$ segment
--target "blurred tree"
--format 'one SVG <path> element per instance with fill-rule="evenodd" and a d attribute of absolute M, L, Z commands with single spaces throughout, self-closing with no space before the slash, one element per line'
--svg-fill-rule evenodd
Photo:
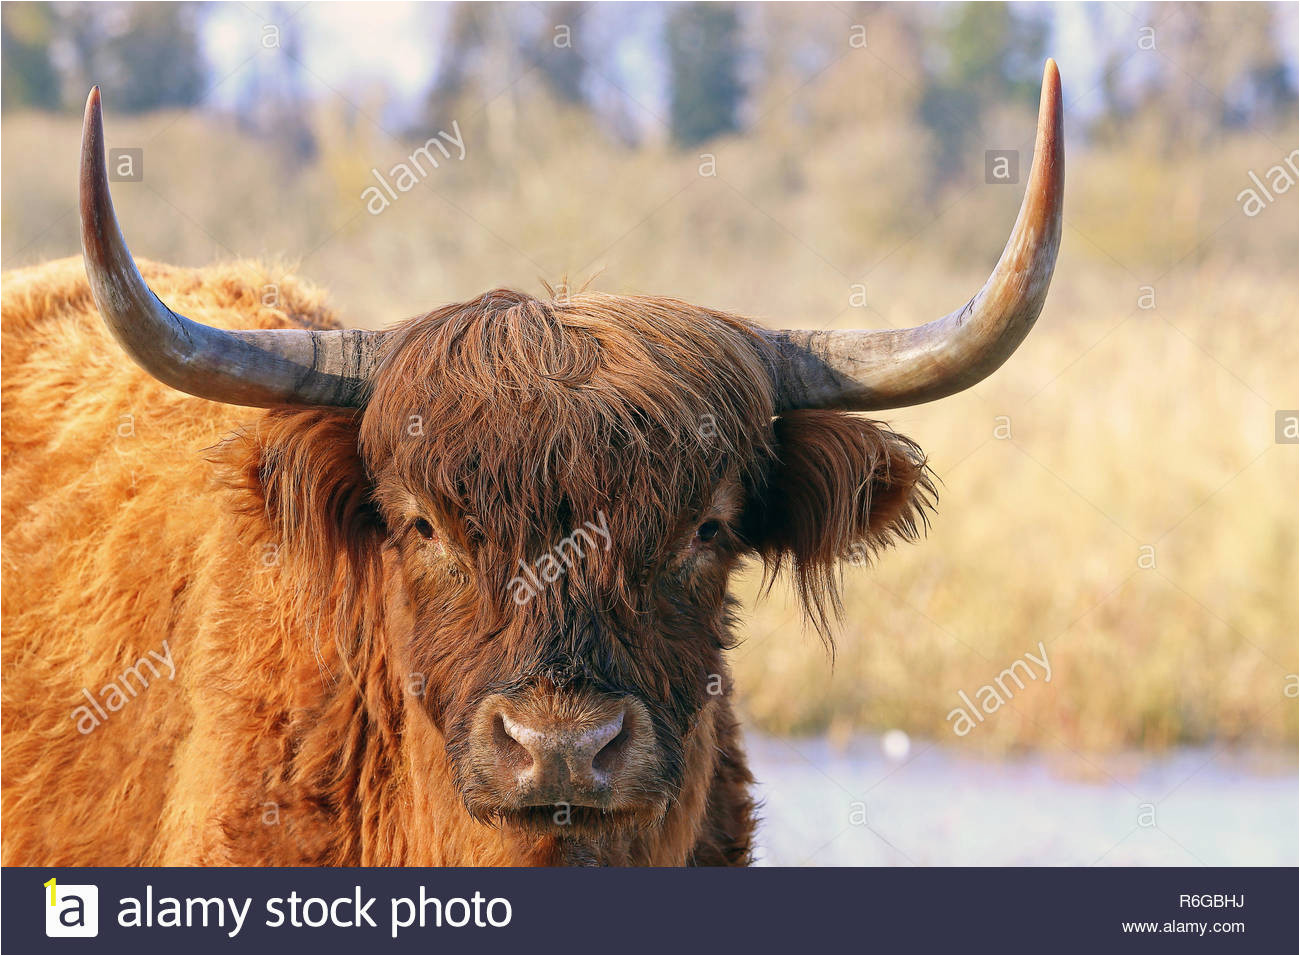
<path fill-rule="evenodd" d="M 673 6 L 665 28 L 671 94 L 670 117 L 673 140 L 680 146 L 690 146 L 739 128 L 739 109 L 746 90 L 739 76 L 742 56 L 742 39 L 738 15 L 733 4 L 692 2 Z"/>
<path fill-rule="evenodd" d="M 52 45 L 64 79 L 65 105 L 75 110 L 91 85 L 100 84 L 106 79 L 99 70 L 98 59 L 101 51 L 104 8 L 97 9 L 95 4 L 87 2 L 57 4 L 58 25 L 57 36 Z M 115 91 L 112 108 L 117 108 Z"/>
<path fill-rule="evenodd" d="M 1097 117 L 1093 120 L 1090 133 L 1095 133 L 1101 130 L 1112 130 L 1126 121 L 1132 110 L 1132 105 L 1124 91 L 1125 65 L 1133 54 L 1133 46 L 1131 42 L 1132 22 L 1126 15 L 1122 28 L 1117 28 L 1113 21 L 1114 8 L 1098 4 L 1083 6 L 1081 29 L 1086 25 L 1086 42 L 1099 55 L 1101 76 L 1098 85 L 1101 108 Z"/>
<path fill-rule="evenodd" d="M 939 56 L 927 83 L 920 110 L 922 120 L 937 139 L 937 174 L 948 177 L 962 168 L 975 168 L 966 154 L 990 107 L 1015 100 L 1033 104 L 1037 97 L 1049 23 L 1037 13 L 1030 14 L 1004 3 L 963 3 L 941 21 L 934 35 Z"/>
<path fill-rule="evenodd" d="M 583 12 L 580 45 L 575 45 L 575 51 L 584 64 L 584 108 L 590 112 L 603 130 L 623 145 L 629 147 L 665 141 L 670 133 L 664 114 L 668 95 L 668 80 L 663 39 L 670 5 L 613 3 L 587 6 Z"/>
<path fill-rule="evenodd" d="M 472 5 L 467 3 L 456 3 L 441 43 L 442 58 L 428 96 L 427 114 L 434 118 L 449 115 L 454 111 L 454 104 L 465 91 L 471 80 L 472 63 L 482 47 L 482 39 L 477 16 Z"/>
<path fill-rule="evenodd" d="M 316 154 L 317 144 L 311 125 L 310 109 L 304 88 L 301 41 L 301 33 L 295 21 L 294 10 L 286 3 L 271 3 L 267 11 L 267 21 L 261 32 L 258 54 L 245 74 L 238 117 L 241 126 L 273 141 L 288 160 L 297 163 L 310 159 Z"/>
<path fill-rule="evenodd" d="M 90 51 L 98 82 L 112 84 L 114 108 L 127 112 L 142 112 L 163 108 L 185 108 L 199 103 L 205 90 L 207 70 L 201 55 L 199 37 L 201 5 L 194 3 L 133 3 L 126 6 L 87 4 L 99 26 L 98 42 Z"/>
<path fill-rule="evenodd" d="M 537 9 L 509 4 L 456 3 L 441 43 L 443 55 L 416 133 L 441 128 L 455 120 L 477 141 L 485 143 L 485 155 L 493 158 L 505 177 L 511 176 L 511 158 L 516 155 L 519 136 L 520 98 L 528 91 L 519 89 L 524 75 L 534 69 L 524 52 L 529 44 L 521 38 L 537 36 Z"/>
<path fill-rule="evenodd" d="M 1276 117 L 1280 112 L 1295 113 L 1294 95 L 1278 44 L 1280 5 L 1177 3 L 1153 28 L 1152 42 L 1158 68 L 1156 79 L 1144 105 L 1147 111 L 1159 117 L 1173 149 L 1181 144 L 1198 145 L 1220 134 L 1225 127 L 1240 126 Z"/>
<path fill-rule="evenodd" d="M 1146 149 L 1160 149 L 1168 154 L 1201 147 L 1230 128 L 1292 121 L 1295 114 L 1296 93 L 1293 49 L 1285 44 L 1296 32 L 1295 7 L 1282 4 L 1142 4 L 1122 15 L 1112 15 L 1115 7 L 1088 6 L 1089 46 L 1104 53 L 1100 86 L 1103 107 L 1091 123 L 1090 136 L 1099 142 L 1141 141 Z"/>
<path fill-rule="evenodd" d="M 0 10 L 0 99 L 4 108 L 27 107 L 53 109 L 59 106 L 61 98 L 60 80 L 50 55 L 50 46 L 58 26 L 58 19 L 51 3 L 4 3 Z"/>
<path fill-rule="evenodd" d="M 197 104 L 204 95 L 208 71 L 200 51 L 201 3 L 100 3 L 78 2 L 57 5 L 58 26 L 51 46 L 58 49 L 70 107 L 79 109 L 88 86 L 98 84 L 110 89 L 114 111 L 141 112 L 164 108 L 185 108 Z"/>
<path fill-rule="evenodd" d="M 585 62 L 578 45 L 579 26 L 586 10 L 583 3 L 566 0 L 546 4 L 544 8 L 545 17 L 539 34 L 526 49 L 526 55 L 539 70 L 547 88 L 560 103 L 576 105 L 584 103 Z"/>
<path fill-rule="evenodd" d="M 560 103 L 574 105 L 585 103 L 586 58 L 580 48 L 581 21 L 588 10 L 579 2 L 554 2 L 523 9 L 502 5 L 487 12 L 471 3 L 456 3 L 442 42 L 442 59 L 429 96 L 430 115 L 448 115 L 459 98 L 475 90 L 491 97 L 499 93 L 502 82 L 524 71 L 536 71 L 546 89 Z"/>

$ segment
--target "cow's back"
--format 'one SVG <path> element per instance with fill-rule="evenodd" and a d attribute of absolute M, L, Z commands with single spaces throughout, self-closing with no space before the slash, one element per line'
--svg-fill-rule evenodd
<path fill-rule="evenodd" d="M 230 516 L 230 493 L 216 481 L 204 451 L 263 413 L 189 398 L 153 380 L 134 365 L 108 333 L 93 304 L 79 258 L 8 273 L 3 284 L 2 454 L 3 458 L 3 777 L 4 863 L 75 865 L 188 863 L 205 855 L 193 845 L 231 812 L 221 801 L 257 804 L 257 793 L 232 794 L 228 783 L 238 765 L 279 756 L 257 748 L 278 746 L 273 729 L 290 697 L 284 689 L 302 664 L 273 606 L 275 562 Z M 188 271 L 141 263 L 147 282 L 176 309 L 212 326 L 254 328 L 334 324 L 316 294 L 274 270 L 243 263 Z"/>

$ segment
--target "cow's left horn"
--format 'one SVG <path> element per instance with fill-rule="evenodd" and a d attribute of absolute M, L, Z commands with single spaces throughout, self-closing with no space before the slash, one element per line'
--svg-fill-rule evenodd
<path fill-rule="evenodd" d="M 175 388 L 203 398 L 231 404 L 268 407 L 277 405 L 358 406 L 365 402 L 370 377 L 378 361 L 383 333 L 363 330 L 311 330 L 225 331 L 202 325 L 170 310 L 146 285 L 123 238 L 113 208 L 108 185 L 99 88 L 89 94 L 84 117 L 80 178 L 80 210 L 85 266 L 96 305 L 118 341 L 138 364 L 158 379 Z"/>
<path fill-rule="evenodd" d="M 1019 215 L 999 262 L 983 287 L 963 308 L 914 329 L 862 331 L 786 331 L 769 333 L 777 354 L 777 404 L 779 409 L 826 408 L 868 411 L 915 405 L 944 397 L 974 385 L 996 370 L 1017 348 L 1037 319 L 1046 297 L 1059 246 L 1062 221 L 1064 161 L 1060 80 L 1056 64 L 1050 58 L 1045 66 L 1033 163 Z"/>

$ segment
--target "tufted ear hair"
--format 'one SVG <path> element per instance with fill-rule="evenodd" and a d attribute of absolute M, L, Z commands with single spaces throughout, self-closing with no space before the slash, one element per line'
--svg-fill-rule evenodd
<path fill-rule="evenodd" d="M 255 423 L 214 448 L 211 458 L 220 467 L 226 485 L 243 493 L 242 511 L 256 527 L 268 529 L 272 543 L 288 551 L 303 571 L 306 586 L 327 591 L 337 586 L 338 571 L 364 578 L 377 569 L 384 532 L 382 519 L 371 497 L 371 485 L 358 450 L 359 412 L 327 409 L 269 411 Z"/>
<path fill-rule="evenodd" d="M 824 638 L 829 638 L 832 620 L 840 611 L 838 587 L 840 561 L 864 564 L 883 548 L 899 540 L 914 540 L 925 530 L 936 499 L 934 483 L 920 448 L 911 440 L 888 430 L 880 423 L 837 411 L 799 410 L 775 418 L 775 458 L 765 485 L 751 500 L 746 511 L 744 534 L 766 563 L 769 583 L 787 562 L 792 566 L 794 581 L 807 616 Z"/>

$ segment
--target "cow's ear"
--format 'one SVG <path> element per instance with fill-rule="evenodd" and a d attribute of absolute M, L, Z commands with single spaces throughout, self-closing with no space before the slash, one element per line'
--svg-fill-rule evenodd
<path fill-rule="evenodd" d="M 350 573 L 364 573 L 375 566 L 384 534 L 383 523 L 371 495 L 371 485 L 358 451 L 359 412 L 315 409 L 272 411 L 214 449 L 212 457 L 222 470 L 224 481 L 241 495 L 241 510 L 257 529 L 269 530 L 269 540 L 286 551 L 320 584 L 333 580 L 341 564 Z"/>
<path fill-rule="evenodd" d="M 807 614 L 823 634 L 829 633 L 830 620 L 838 610 L 839 561 L 864 564 L 882 548 L 900 540 L 913 540 L 923 532 L 936 492 L 923 454 L 915 443 L 875 422 L 836 411 L 805 410 L 786 413 L 775 419 L 775 457 L 764 487 L 753 496 L 746 510 L 745 533 L 773 575 L 788 562 Z"/>

